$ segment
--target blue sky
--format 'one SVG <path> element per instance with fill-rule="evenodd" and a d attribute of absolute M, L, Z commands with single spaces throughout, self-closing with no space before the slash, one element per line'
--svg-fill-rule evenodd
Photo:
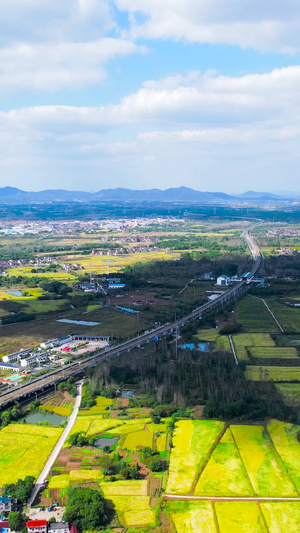
<path fill-rule="evenodd" d="M 300 5 L 298 0 L 264 0 L 263 4 L 257 0 L 163 0 L 0 0 L 1 15 L 0 26 L 0 186 L 10 185 L 29 190 L 60 188 L 94 191 L 119 186 L 145 189 L 155 187 L 164 188 L 183 185 L 200 190 L 243 192 L 250 189 L 271 191 L 284 190 L 300 191 L 300 181 L 298 177 L 300 128 Z"/>

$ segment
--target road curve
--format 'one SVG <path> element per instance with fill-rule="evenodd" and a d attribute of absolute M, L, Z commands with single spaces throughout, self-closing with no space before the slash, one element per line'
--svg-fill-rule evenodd
<path fill-rule="evenodd" d="M 44 389 L 53 384 L 66 379 L 71 376 L 78 375 L 104 361 L 118 356 L 176 331 L 188 323 L 198 319 L 206 314 L 216 310 L 229 303 L 241 297 L 250 287 L 248 280 L 241 280 L 214 300 L 206 303 L 193 311 L 184 317 L 170 323 L 165 324 L 116 346 L 107 348 L 96 354 L 84 360 L 74 362 L 61 369 L 56 370 L 40 378 L 36 378 L 29 383 L 17 387 L 12 391 L 8 391 L 0 395 L 0 410 L 6 405 L 16 401 L 21 397 L 32 395 L 35 391 Z M 250 276 L 254 277 L 257 274 L 263 263 L 263 258 L 260 250 L 250 232 L 259 224 L 254 224 L 243 233 L 243 235 L 249 247 L 254 261 Z"/>

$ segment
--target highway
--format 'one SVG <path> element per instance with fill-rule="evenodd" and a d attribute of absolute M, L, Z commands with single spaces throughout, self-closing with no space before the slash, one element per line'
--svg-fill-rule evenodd
<path fill-rule="evenodd" d="M 74 362 L 59 369 L 55 370 L 44 376 L 33 380 L 29 383 L 19 386 L 0 395 L 0 409 L 10 405 L 22 398 L 30 397 L 36 392 L 44 389 L 68 378 L 68 377 L 82 374 L 87 370 L 106 360 L 111 359 L 163 337 L 168 334 L 173 333 L 188 323 L 198 319 L 211 312 L 217 310 L 225 305 L 238 299 L 251 287 L 250 278 L 257 274 L 263 263 L 263 257 L 260 250 L 252 236 L 251 231 L 260 224 L 256 223 L 246 230 L 243 235 L 251 252 L 254 262 L 247 279 L 243 279 L 230 288 L 213 301 L 208 302 L 197 308 L 186 316 L 171 323 L 165 324 L 116 346 L 107 348 L 98 353 L 83 360 Z"/>

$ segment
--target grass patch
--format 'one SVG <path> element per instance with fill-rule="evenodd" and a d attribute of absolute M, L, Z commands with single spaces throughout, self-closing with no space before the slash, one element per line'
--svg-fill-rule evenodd
<path fill-rule="evenodd" d="M 292 403 L 299 404 L 300 402 L 300 384 L 296 383 L 280 383 L 275 385 L 278 391 L 282 394 L 283 398 L 288 402 L 285 403 Z"/>

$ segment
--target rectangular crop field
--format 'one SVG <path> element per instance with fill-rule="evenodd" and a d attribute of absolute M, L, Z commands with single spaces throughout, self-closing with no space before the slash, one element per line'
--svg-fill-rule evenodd
<path fill-rule="evenodd" d="M 64 429 L 58 428 L 37 426 L 24 424 L 12 424 L 0 430 L 0 486 L 10 483 L 16 482 L 19 478 L 24 479 L 27 475 L 31 475 L 37 478 L 42 470 L 47 459 Z"/>
<path fill-rule="evenodd" d="M 173 494 L 186 494 L 191 491 L 195 476 L 197 470 L 203 466 L 211 449 L 224 426 L 223 422 L 217 421 L 183 420 L 176 423 L 173 439 L 173 445 L 169 469 L 169 474 L 166 493 Z"/>
<path fill-rule="evenodd" d="M 300 529 L 300 502 L 273 502 L 271 503 L 261 503 L 260 506 L 266 522 L 268 527 L 269 533 L 299 533 Z"/>
<path fill-rule="evenodd" d="M 148 496 L 148 480 L 129 480 L 123 481 L 110 482 L 102 483 L 101 486 L 107 498 L 111 496 L 120 496 L 124 495 L 137 496 Z"/>
<path fill-rule="evenodd" d="M 198 481 L 195 491 L 196 496 L 206 495 L 211 496 L 249 496 L 253 495 L 253 490 L 247 472 L 241 459 L 240 455 L 233 438 L 230 428 L 228 428 L 219 443 L 214 450 Z"/>
<path fill-rule="evenodd" d="M 247 296 L 238 303 L 237 312 L 237 316 L 236 320 L 247 332 L 251 332 L 258 333 L 256 332 L 276 333 L 280 332 L 278 328 L 272 317 L 264 304 L 260 299 L 249 296 Z"/>
<path fill-rule="evenodd" d="M 298 359 L 297 350 L 293 347 L 261 347 L 256 346 L 248 348 L 252 357 L 255 357 L 265 359 Z"/>
<path fill-rule="evenodd" d="M 220 533 L 268 533 L 266 528 L 258 506 L 255 502 L 215 502 L 215 509 L 219 527 Z"/>
<path fill-rule="evenodd" d="M 106 431 L 117 427 L 124 424 L 124 422 L 119 420 L 109 419 L 103 419 L 100 415 L 94 414 L 96 415 L 84 416 L 78 415 L 75 423 L 71 432 L 71 434 L 82 432 L 86 433 L 89 435 L 93 435 L 102 433 Z"/>
<path fill-rule="evenodd" d="M 279 384 L 281 383 L 277 384 L 276 383 L 276 387 L 286 401 L 287 404 L 292 403 L 299 404 L 300 402 L 300 383 L 285 383 Z"/>
<path fill-rule="evenodd" d="M 269 423 L 267 428 L 276 449 L 284 463 L 285 466 L 299 494 L 300 494 L 300 445 L 298 441 L 297 436 L 300 430 L 299 426 L 275 420 L 273 420 Z"/>
<path fill-rule="evenodd" d="M 297 497 L 297 492 L 282 463 L 277 457 L 267 436 L 262 426 L 232 425 L 231 430 L 242 459 L 247 471 L 255 493 L 260 496 L 273 497 Z"/>
<path fill-rule="evenodd" d="M 105 498 L 112 501 L 113 504 L 121 522 L 128 527 L 133 527 L 155 525 L 156 521 L 155 513 L 150 506 L 150 497 L 145 495 L 130 495 L 126 494 L 118 495 L 110 494 L 110 489 L 107 488 L 107 485 L 111 485 L 111 483 L 103 483 L 101 485 Z"/>
<path fill-rule="evenodd" d="M 270 381 L 279 382 L 300 381 L 300 367 L 294 367 L 260 366 L 252 366 L 247 364 L 245 374 L 246 379 L 254 381 Z"/>
<path fill-rule="evenodd" d="M 248 347 L 253 347 L 257 346 L 266 347 L 275 347 L 275 343 L 269 334 L 259 333 L 249 333 L 247 334 L 239 334 L 233 336 L 233 340 L 237 355 L 239 360 L 249 361 L 247 350 Z"/>
<path fill-rule="evenodd" d="M 217 533 L 212 505 L 210 502 L 182 501 L 168 501 L 166 505 L 166 511 L 174 524 L 177 533 Z"/>
<path fill-rule="evenodd" d="M 219 332 L 218 330 L 214 328 L 214 329 L 202 329 L 198 331 L 196 336 L 200 341 L 213 342 L 219 337 Z"/>
<path fill-rule="evenodd" d="M 148 447 L 153 448 L 153 432 L 151 431 L 142 430 L 142 431 L 133 432 L 128 434 L 123 445 L 123 447 L 129 450 L 135 450 L 139 447 Z"/>

